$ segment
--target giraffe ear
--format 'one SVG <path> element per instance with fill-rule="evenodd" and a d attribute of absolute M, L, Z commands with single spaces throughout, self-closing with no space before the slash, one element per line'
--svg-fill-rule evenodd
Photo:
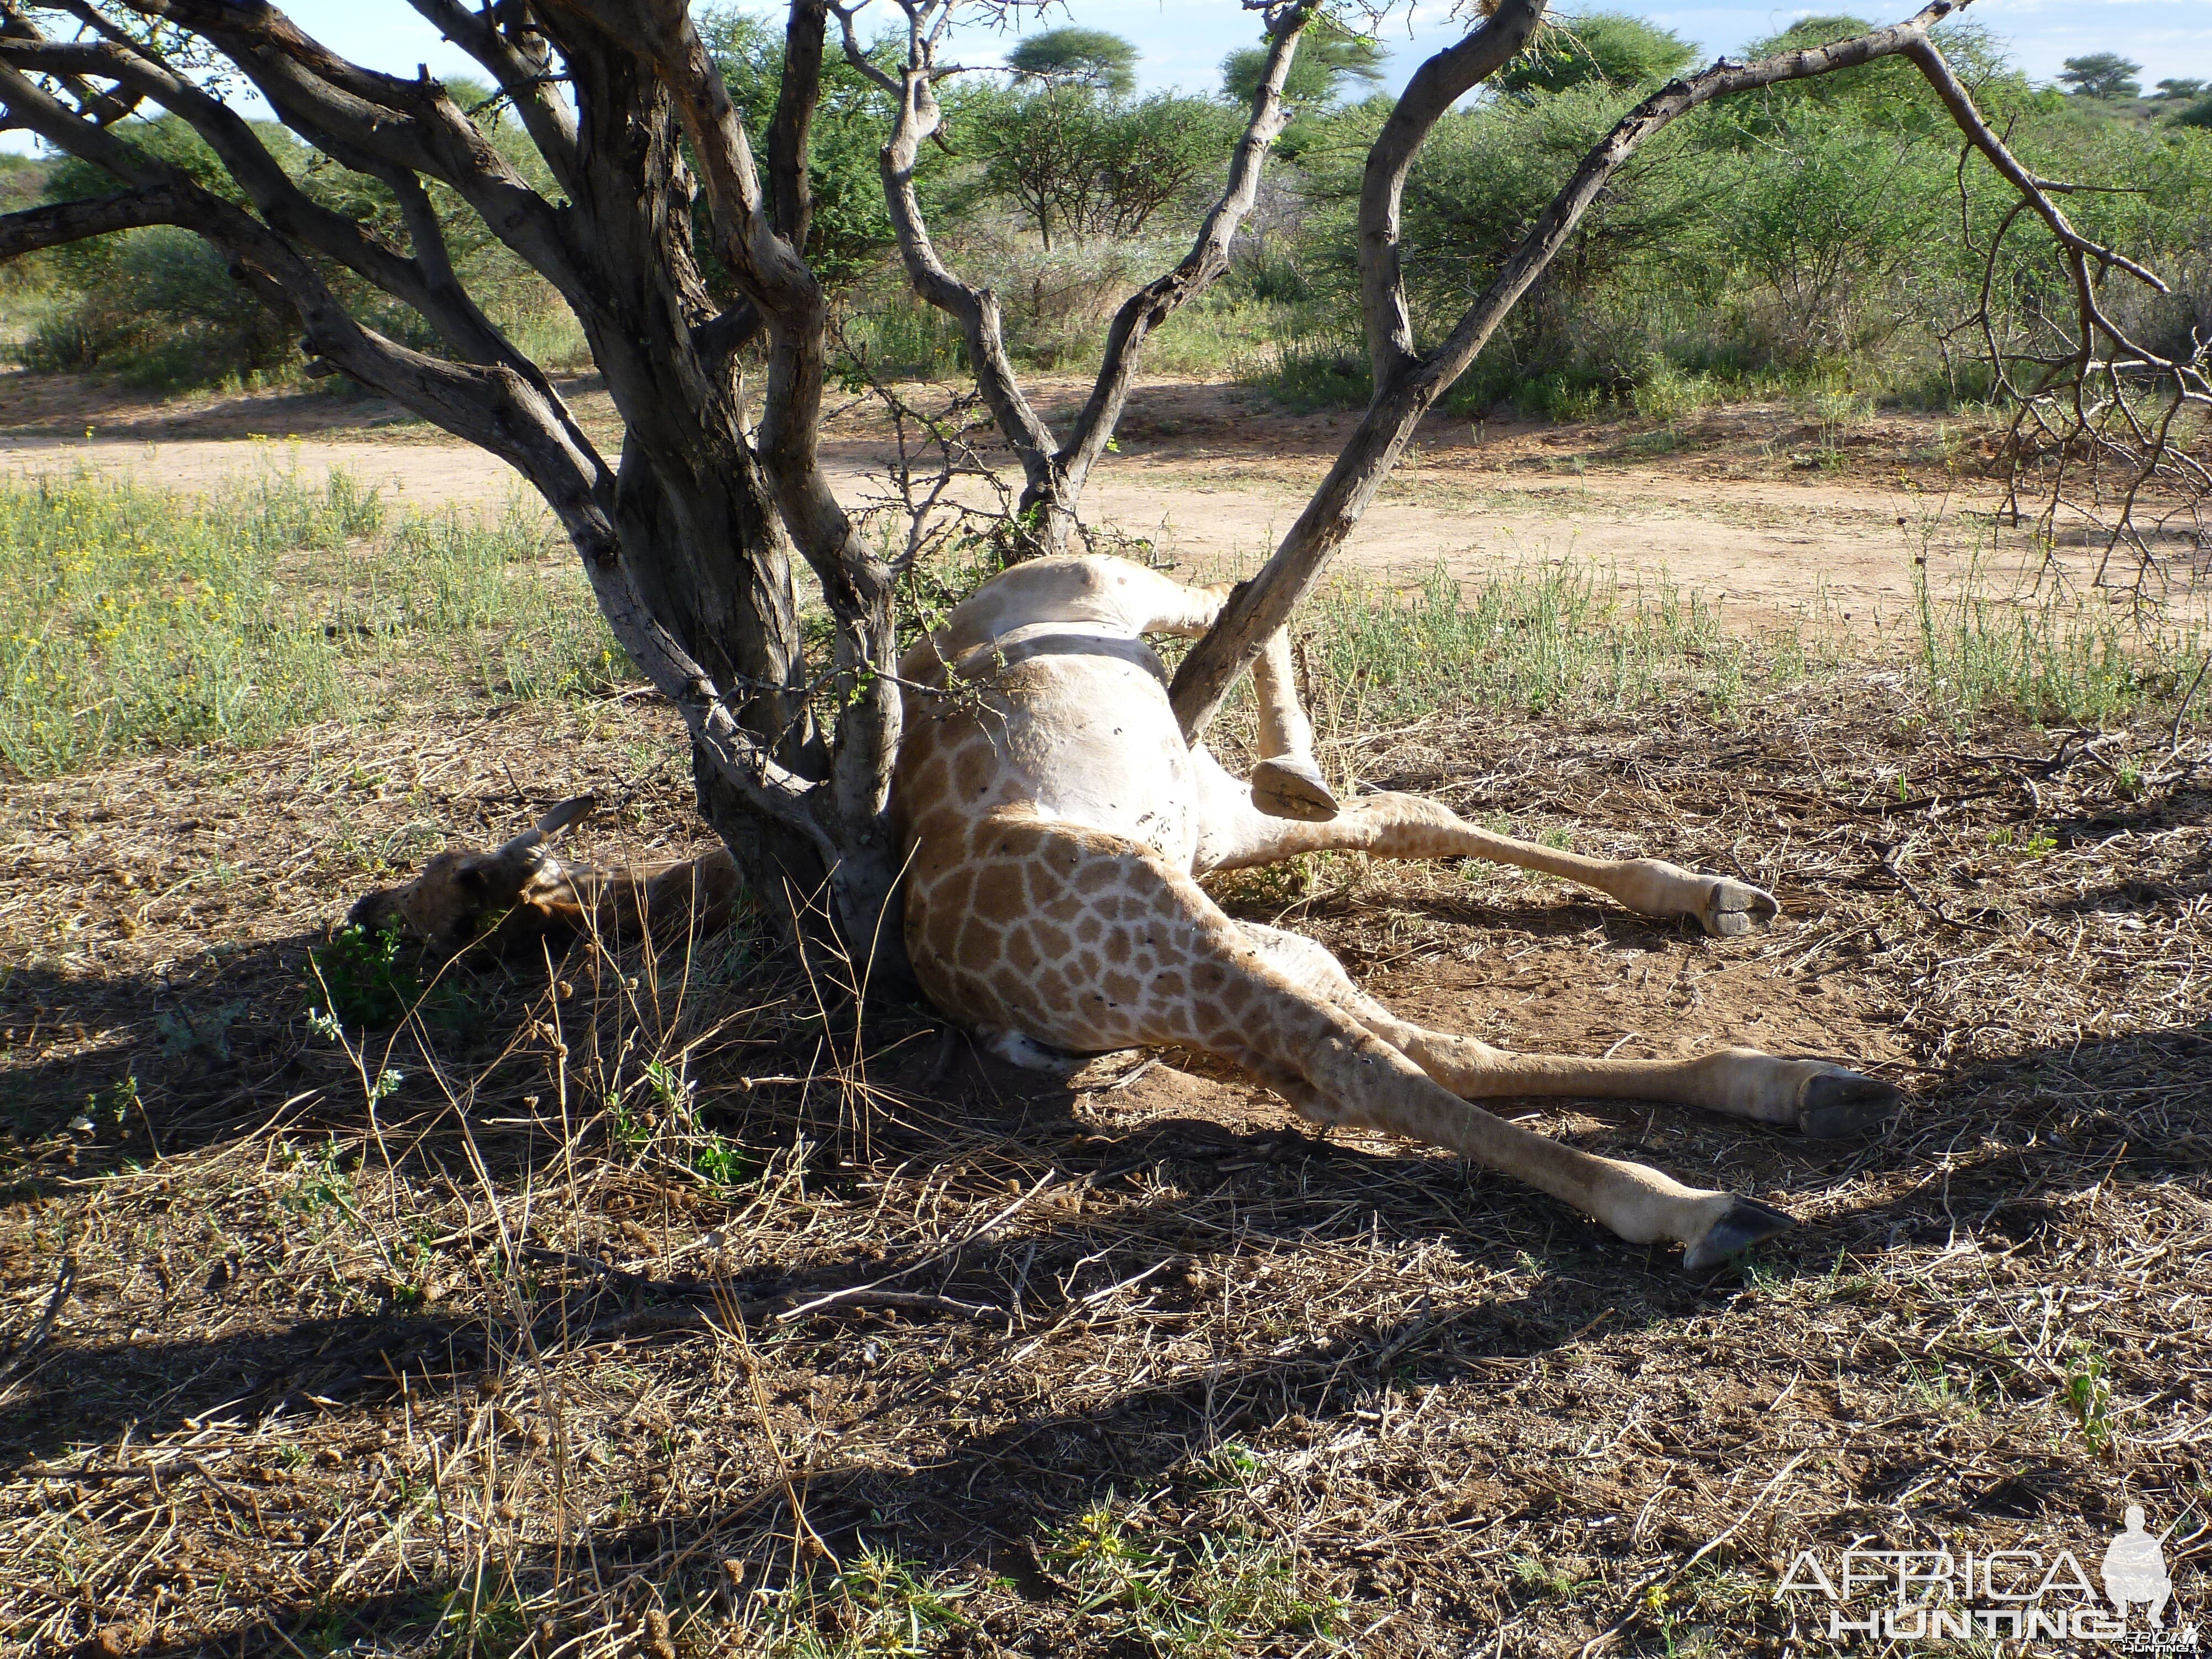
<path fill-rule="evenodd" d="M 596 807 L 596 796 L 587 793 L 568 799 L 553 807 L 538 819 L 533 828 L 540 836 L 551 836 L 590 814 Z"/>

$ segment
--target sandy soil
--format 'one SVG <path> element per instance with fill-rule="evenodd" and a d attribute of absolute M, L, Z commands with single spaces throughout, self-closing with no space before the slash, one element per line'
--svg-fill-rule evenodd
<path fill-rule="evenodd" d="M 1801 616 L 1856 624 L 1897 616 L 1911 599 L 1915 561 L 1924 556 L 1936 592 L 1954 592 L 1970 573 L 1983 591 L 2014 592 L 2035 568 L 2026 537 L 1991 527 L 1994 486 L 1974 473 L 1971 431 L 1930 417 L 1886 416 L 1842 430 L 1823 428 L 1781 405 L 1747 405 L 1704 414 L 1678 426 L 1431 422 L 1345 550 L 1343 564 L 1397 578 L 1425 574 L 1441 561 L 1459 574 L 1567 559 L 1678 584 L 1756 622 Z M 292 392 L 154 403 L 81 378 L 0 376 L 0 472 L 52 472 L 86 465 L 195 488 L 277 465 L 314 477 L 345 467 L 412 505 L 495 510 L 527 493 L 496 457 L 449 439 L 380 400 Z M 1132 397 L 1118 452 L 1102 463 L 1085 501 L 1085 518 L 1153 541 L 1187 565 L 1220 574 L 1247 574 L 1273 550 L 1352 425 L 1347 414 L 1287 414 L 1242 386 L 1155 380 Z M 891 452 L 881 425 L 854 413 L 831 422 L 824 448 L 840 493 L 855 506 L 874 495 Z M 616 416 L 594 381 L 568 388 L 586 427 L 612 438 Z M 1045 381 L 1036 392 L 1049 418 L 1072 414 L 1083 388 L 1075 381 Z M 2078 582 L 2094 578 L 2095 547 L 2062 546 L 2060 564 Z"/>

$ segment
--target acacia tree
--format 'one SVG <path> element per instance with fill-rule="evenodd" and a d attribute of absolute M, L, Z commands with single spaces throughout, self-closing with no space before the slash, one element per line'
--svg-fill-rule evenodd
<path fill-rule="evenodd" d="M 905 24 L 896 69 L 860 51 L 852 5 L 787 0 L 783 71 L 767 122 L 766 169 L 682 0 L 410 0 L 480 65 L 543 165 L 526 175 L 436 78 L 383 74 L 333 53 L 265 0 L 0 0 L 0 121 L 100 168 L 112 191 L 0 216 L 0 259 L 146 225 L 181 226 L 222 254 L 234 277 L 296 325 L 310 374 L 342 374 L 510 462 L 544 498 L 573 544 L 613 634 L 687 723 L 702 809 L 766 902 L 795 924 L 817 912 L 884 984 L 900 979 L 890 787 L 901 726 L 895 676 L 898 561 L 881 554 L 831 492 L 817 453 L 832 308 L 809 261 L 809 141 L 833 9 L 848 57 L 887 96 L 882 179 L 902 261 L 918 291 L 960 321 L 980 392 L 1024 468 L 1025 518 L 1039 549 L 1068 545 L 1085 479 L 1109 441 L 1148 334 L 1220 273 L 1284 115 L 1282 86 L 1317 0 L 1261 3 L 1269 56 L 1223 189 L 1185 258 L 1122 306 L 1085 408 L 1062 440 L 1035 412 L 1004 347 L 994 294 L 951 271 L 932 242 L 913 184 L 915 155 L 942 125 L 943 47 L 957 0 L 892 0 Z M 1550 261 L 1621 165 L 1656 131 L 1710 100 L 1901 54 L 1929 79 L 1970 146 L 2010 182 L 2052 240 L 2075 325 L 2063 352 L 1988 334 L 2017 392 L 2066 457 L 2086 429 L 2151 480 L 2171 464 L 2172 410 L 2209 402 L 2203 368 L 2146 353 L 2107 319 L 2100 295 L 2107 272 L 2156 279 L 2072 230 L 2053 195 L 1985 126 L 1929 35 L 1955 0 L 1937 0 L 1906 23 L 1745 65 L 1723 62 L 1645 99 L 1595 148 L 1457 325 L 1423 350 L 1399 270 L 1399 202 L 1414 156 L 1448 107 L 1528 48 L 1546 0 L 1504 0 L 1417 70 L 1372 145 L 1358 217 L 1362 307 L 1376 374 L 1373 403 L 1275 556 L 1184 663 L 1174 694 L 1187 731 L 1201 730 L 1232 679 L 1319 577 L 1413 431 Z M 559 395 L 457 277 L 439 210 L 448 197 L 549 283 L 577 318 L 623 425 L 619 453 L 602 455 Z M 240 113 L 228 88 L 243 82 L 306 144 L 388 197 L 404 236 L 390 236 L 305 194 Z M 215 155 L 228 184 L 220 190 L 132 140 L 132 118 L 159 110 L 185 122 Z M 387 337 L 347 309 L 331 280 L 338 268 L 418 314 L 440 344 L 426 350 Z M 827 649 L 810 653 L 799 620 L 802 566 L 832 621 Z M 761 418 L 748 425 L 738 366 L 750 350 L 766 359 Z M 711 252 L 739 296 L 718 306 L 702 274 Z M 2164 387 L 2166 424 L 2136 420 L 2144 385 Z M 2135 425 L 2112 437 L 2115 402 Z"/>

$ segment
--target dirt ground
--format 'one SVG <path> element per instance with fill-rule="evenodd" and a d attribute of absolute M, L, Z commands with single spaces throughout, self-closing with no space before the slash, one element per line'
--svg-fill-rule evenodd
<path fill-rule="evenodd" d="M 1669 427 L 1607 420 L 1571 425 L 1433 418 L 1340 556 L 1340 564 L 1396 578 L 1420 577 L 1440 562 L 1466 576 L 1503 564 L 1571 561 L 1689 589 L 1749 624 L 1808 618 L 1825 626 L 1903 617 L 1911 602 L 1917 559 L 1941 596 L 1972 580 L 1978 591 L 2003 598 L 2033 585 L 2042 558 L 2025 533 L 1993 526 L 1994 488 L 1972 468 L 1979 436 L 1959 420 L 1887 414 L 1833 428 L 1781 406 L 1750 404 L 1707 411 Z M 517 475 L 486 452 L 453 441 L 379 398 L 342 399 L 317 392 L 152 402 L 79 377 L 0 374 L 0 474 L 97 466 L 198 487 L 275 463 L 314 477 L 337 467 L 379 482 L 400 502 L 495 510 L 519 494 Z M 1352 426 L 1349 414 L 1285 415 L 1259 392 L 1235 385 L 1158 380 L 1141 384 L 1085 497 L 1084 517 L 1148 539 L 1195 569 L 1247 574 L 1273 550 Z M 825 448 L 834 481 L 850 505 L 874 496 L 892 451 L 873 412 L 858 409 L 830 424 Z M 2076 586 L 2095 581 L 2100 546 L 2076 526 L 2057 550 L 2057 571 Z M 587 429 L 611 435 L 616 421 L 607 396 L 588 380 L 567 388 Z M 1032 390 L 1048 419 L 1071 418 L 1088 386 L 1047 379 Z"/>
<path fill-rule="evenodd" d="M 25 1654 L 1101 1655 L 1780 1655 L 1997 1650 L 1830 1638 L 1826 1601 L 1777 1594 L 1804 1551 L 2070 1552 L 2092 1577 L 2129 1504 L 2145 1507 L 2188 1619 L 2212 1611 L 2212 748 L 2191 721 L 2085 733 L 1942 724 L 1879 664 L 1749 690 L 1729 718 L 1686 701 L 1618 713 L 1441 714 L 1399 732 L 1344 733 L 1363 784 L 1434 793 L 1465 813 L 1603 854 L 1660 854 L 1769 885 L 1785 908 L 1772 933 L 1717 942 L 1520 872 L 1328 858 L 1212 884 L 1231 912 L 1322 939 L 1375 994 L 1424 1022 L 1532 1050 L 1668 1056 L 1729 1042 L 1843 1058 L 1905 1089 L 1906 1114 L 1877 1140 L 1828 1145 L 1642 1103 L 1503 1103 L 1545 1133 L 1786 1207 L 1799 1227 L 1710 1281 L 1482 1170 L 1377 1136 L 1312 1136 L 1267 1091 L 1189 1054 L 1110 1057 L 1062 1084 L 988 1065 L 918 1012 L 856 1026 L 848 998 L 763 961 L 742 934 L 673 953 L 459 966 L 406 1022 L 331 1033 L 330 928 L 353 897 L 455 837 L 489 842 L 568 793 L 599 795 L 580 850 L 641 858 L 698 848 L 687 776 L 653 700 L 495 706 L 362 732 L 319 727 L 255 753 L 169 755 L 0 792 L 0 1642 Z M 1790 534 L 1864 539 L 1868 594 L 1880 590 L 1881 498 L 1854 495 L 1847 532 L 1804 509 L 1844 488 L 1760 459 L 1754 418 L 1731 413 L 1663 468 L 1589 464 L 1603 510 L 1559 501 L 1555 454 L 1592 455 L 1602 431 L 1492 433 L 1407 482 L 1390 522 L 1494 554 L 1512 514 L 1552 538 L 1585 524 L 1744 550 L 1716 580 L 1782 569 Z M 84 414 L 97 461 L 198 482 L 236 465 L 243 431 L 300 432 L 303 466 L 368 454 L 424 496 L 472 501 L 465 454 L 318 399 L 92 416 L 60 395 L 0 411 L 20 461 L 56 465 Z M 1115 476 L 1183 511 L 1204 477 L 1237 512 L 1273 511 L 1326 439 L 1319 417 L 1279 443 L 1233 425 L 1160 459 L 1134 430 Z M 1932 437 L 1883 428 L 1881 471 Z"/>

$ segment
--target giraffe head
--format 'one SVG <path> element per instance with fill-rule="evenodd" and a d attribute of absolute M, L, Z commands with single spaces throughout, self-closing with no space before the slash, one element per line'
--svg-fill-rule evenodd
<path fill-rule="evenodd" d="M 526 889 L 551 860 L 546 840 L 592 811 L 595 799 L 586 794 L 562 802 L 541 817 L 531 829 L 490 852 L 447 850 L 432 857 L 415 879 L 401 887 L 377 889 L 362 896 L 349 910 L 345 924 L 373 933 L 396 932 L 404 939 L 447 955 L 461 950 L 516 905 Z"/>

